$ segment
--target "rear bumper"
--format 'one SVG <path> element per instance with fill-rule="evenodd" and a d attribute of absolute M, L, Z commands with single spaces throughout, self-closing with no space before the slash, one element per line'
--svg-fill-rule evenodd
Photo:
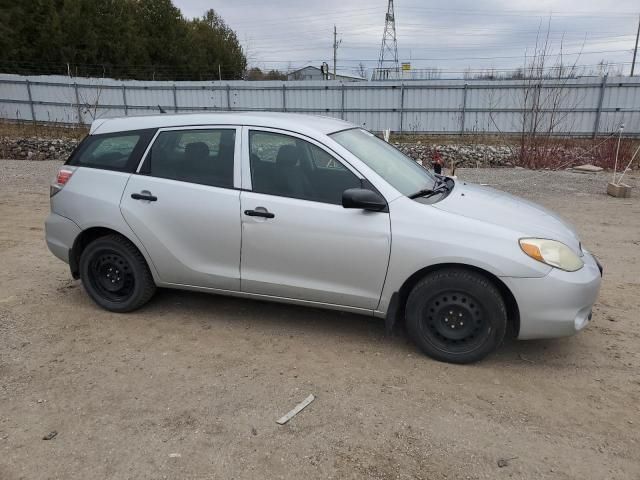
<path fill-rule="evenodd" d="M 519 307 L 520 319 L 519 339 L 551 338 L 572 335 L 583 329 L 591 319 L 592 308 L 598 296 L 602 276 L 601 267 L 593 255 L 586 253 L 583 258 L 585 264 L 583 268 L 575 272 L 566 272 L 553 268 L 547 276 L 540 278 L 525 278 L 505 277 L 501 278 L 513 294 Z"/>
<path fill-rule="evenodd" d="M 45 222 L 45 236 L 47 245 L 50 251 L 57 257 L 67 263 L 69 263 L 69 252 L 73 246 L 74 242 L 81 230 L 75 223 L 67 218 L 54 213 L 50 213 Z"/>

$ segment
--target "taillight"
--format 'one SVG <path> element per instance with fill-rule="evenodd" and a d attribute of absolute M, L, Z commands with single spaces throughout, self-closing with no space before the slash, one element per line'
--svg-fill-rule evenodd
<path fill-rule="evenodd" d="M 72 176 L 75 170 L 75 167 L 67 166 L 63 166 L 57 171 L 56 177 L 54 181 L 50 187 L 50 196 L 53 196 L 57 193 L 63 189 L 63 188 L 68 182 Z"/>

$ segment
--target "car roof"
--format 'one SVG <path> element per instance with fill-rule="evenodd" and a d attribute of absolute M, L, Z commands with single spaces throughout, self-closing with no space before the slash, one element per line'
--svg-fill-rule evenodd
<path fill-rule="evenodd" d="M 241 125 L 267 127 L 288 130 L 303 133 L 319 133 L 327 134 L 357 126 L 345 121 L 331 117 L 279 112 L 216 112 L 214 113 L 170 114 L 122 117 L 96 120 L 91 125 L 90 134 L 99 134 L 120 132 L 153 128 L 177 127 L 207 125 Z"/>

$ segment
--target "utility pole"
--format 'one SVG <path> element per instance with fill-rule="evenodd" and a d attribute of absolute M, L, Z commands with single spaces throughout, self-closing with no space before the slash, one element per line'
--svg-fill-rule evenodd
<path fill-rule="evenodd" d="M 337 29 L 335 24 L 334 26 L 334 32 L 333 53 L 333 78 L 335 81 L 336 77 L 336 72 L 337 54 L 337 50 L 339 45 L 341 44 L 342 40 L 338 41 L 337 38 Z"/>
<path fill-rule="evenodd" d="M 632 77 L 634 76 L 634 72 L 635 66 L 638 47 L 638 45 L 640 34 L 640 17 L 639 15 L 638 28 L 636 38 L 634 51 L 632 64 L 631 68 L 631 72 L 630 76 Z"/>
<path fill-rule="evenodd" d="M 397 75 L 399 72 L 399 67 L 397 47 L 394 7 L 393 0 L 388 0 L 388 9 L 385 18 L 385 25 L 380 52 L 378 64 L 378 79 L 389 78 L 389 71 L 395 71 Z"/>

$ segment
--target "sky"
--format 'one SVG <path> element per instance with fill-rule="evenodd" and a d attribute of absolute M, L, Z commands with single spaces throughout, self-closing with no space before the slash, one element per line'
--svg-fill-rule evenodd
<path fill-rule="evenodd" d="M 459 78 L 467 69 L 477 73 L 493 69 L 497 72 L 510 70 L 522 65 L 527 54 L 531 55 L 535 48 L 536 38 L 545 38 L 549 29 L 548 64 L 556 64 L 561 50 L 563 63 L 584 66 L 583 74 L 596 69 L 601 59 L 610 64 L 610 72 L 629 73 L 640 12 L 640 2 L 636 0 L 535 0 L 395 0 L 395 14 L 399 62 L 410 62 L 412 69 L 438 69 L 442 78 Z M 384 28 L 387 0 L 325 0 L 321 1 L 285 0 L 172 0 L 187 18 L 200 16 L 212 7 L 237 34 L 247 56 L 249 65 L 267 69 L 292 70 L 309 64 L 318 66 L 325 60 L 333 69 L 333 26 L 337 27 L 339 44 L 337 58 L 337 70 L 356 72 L 363 66 L 369 70 L 377 66 Z"/>

